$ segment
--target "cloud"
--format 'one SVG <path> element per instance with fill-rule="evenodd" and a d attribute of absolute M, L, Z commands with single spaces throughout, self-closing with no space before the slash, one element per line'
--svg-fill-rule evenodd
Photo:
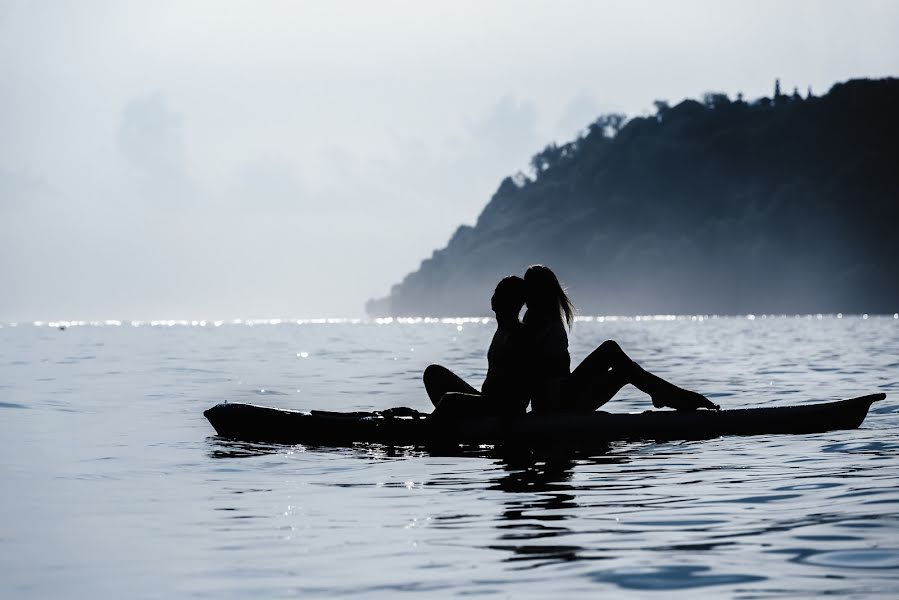
<path fill-rule="evenodd" d="M 476 143 L 485 144 L 489 149 L 501 155 L 519 155 L 524 148 L 531 152 L 539 143 L 540 138 L 537 132 L 537 110 L 533 102 L 517 99 L 510 95 L 505 95 L 488 111 L 487 115 L 469 129 Z"/>
<path fill-rule="evenodd" d="M 183 130 L 183 120 L 181 115 L 169 109 L 163 92 L 156 91 L 132 99 L 124 106 L 117 134 L 117 148 L 132 167 L 156 190 L 172 191 L 186 186 L 189 180 L 186 163 Z"/>
<path fill-rule="evenodd" d="M 235 207 L 267 211 L 292 213 L 299 209 L 307 210 L 311 208 L 305 200 L 308 195 L 297 175 L 297 168 L 287 160 L 280 157 L 264 155 L 256 158 L 244 164 L 238 168 L 233 179 L 231 188 L 226 193 L 232 200 Z"/>
<path fill-rule="evenodd" d="M 5 211 L 23 211 L 34 208 L 39 203 L 47 199 L 53 191 L 45 179 L 33 175 L 23 170 L 12 171 L 0 167 L 0 207 Z"/>
<path fill-rule="evenodd" d="M 585 130 L 589 124 L 599 116 L 601 110 L 597 101 L 591 94 L 582 90 L 569 101 L 558 120 L 554 132 L 557 142 L 562 143 L 569 141 Z"/>

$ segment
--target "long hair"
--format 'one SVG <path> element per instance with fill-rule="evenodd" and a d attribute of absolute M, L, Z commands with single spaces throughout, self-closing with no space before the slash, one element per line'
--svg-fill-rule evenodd
<path fill-rule="evenodd" d="M 547 320 L 558 319 L 565 322 L 570 330 L 574 319 L 574 306 L 552 270 L 546 266 L 537 264 L 529 266 L 524 275 L 526 300 L 529 319 Z"/>

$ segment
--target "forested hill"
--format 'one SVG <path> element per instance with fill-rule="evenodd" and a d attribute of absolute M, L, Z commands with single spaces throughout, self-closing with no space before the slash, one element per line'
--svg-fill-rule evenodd
<path fill-rule="evenodd" d="M 489 315 L 489 299 L 495 283 L 505 274 L 520 273 L 531 263 L 549 264 L 565 284 L 581 314 L 740 314 L 744 313 L 897 312 L 899 302 L 899 78 L 879 80 L 854 80 L 835 85 L 825 96 L 776 95 L 751 102 L 708 93 L 701 102 L 686 100 L 673 107 L 658 101 L 656 115 L 625 120 L 621 115 L 603 115 L 580 138 L 561 146 L 551 145 L 532 158 L 532 175 L 505 178 L 473 227 L 460 226 L 447 244 L 391 289 L 389 296 L 366 303 L 369 315 Z"/>

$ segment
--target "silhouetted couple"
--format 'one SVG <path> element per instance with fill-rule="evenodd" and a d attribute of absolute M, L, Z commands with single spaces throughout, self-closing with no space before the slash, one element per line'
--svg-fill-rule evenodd
<path fill-rule="evenodd" d="M 428 395 L 435 407 L 434 414 L 453 415 L 523 415 L 529 402 L 534 413 L 589 413 L 604 405 L 625 385 L 630 383 L 650 396 L 653 406 L 689 410 L 701 408 L 717 410 L 719 407 L 700 394 L 678 387 L 647 371 L 629 358 L 615 341 L 604 341 L 571 372 L 566 327 L 570 328 L 573 321 L 574 307 L 552 270 L 540 264 L 527 268 L 524 278 L 509 276 L 498 282 L 490 305 L 496 316 L 497 328 L 488 351 L 488 372 L 480 392 L 449 370 L 439 365 L 431 365 L 424 371 L 424 382 Z M 522 323 L 518 317 L 524 304 L 528 307 Z"/>

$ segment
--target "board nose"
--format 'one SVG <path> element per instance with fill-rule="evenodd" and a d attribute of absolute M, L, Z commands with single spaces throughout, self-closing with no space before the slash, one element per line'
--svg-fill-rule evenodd
<path fill-rule="evenodd" d="M 216 430 L 218 430 L 217 426 L 217 422 L 222 412 L 222 405 L 220 404 L 212 407 L 204 411 L 203 415 Z"/>

